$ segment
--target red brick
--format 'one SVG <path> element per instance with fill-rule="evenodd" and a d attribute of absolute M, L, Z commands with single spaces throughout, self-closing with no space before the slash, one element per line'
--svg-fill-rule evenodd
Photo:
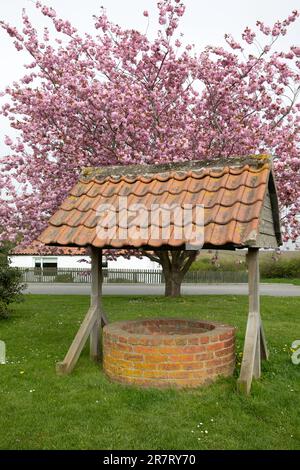
<path fill-rule="evenodd" d="M 218 357 L 226 356 L 234 353 L 234 347 L 232 346 L 229 347 L 215 352 L 215 355 Z"/>
<path fill-rule="evenodd" d="M 200 354 L 196 354 L 195 356 L 195 360 L 198 361 L 198 362 L 207 360 L 214 357 L 214 353 L 211 351 L 207 351 L 209 352 L 205 352 Z"/>
<path fill-rule="evenodd" d="M 218 333 L 217 335 L 210 335 L 210 343 L 217 342 L 220 340 L 219 337 Z"/>
<path fill-rule="evenodd" d="M 162 370 L 178 370 L 182 369 L 182 364 L 178 363 L 161 363 L 156 365 L 157 369 Z"/>
<path fill-rule="evenodd" d="M 204 361 L 200 362 L 196 362 L 186 363 L 183 365 L 184 369 L 189 370 L 198 370 L 203 368 L 204 366 Z"/>
<path fill-rule="evenodd" d="M 206 350 L 206 346 L 201 345 L 191 345 L 187 346 L 183 346 L 179 347 L 180 346 L 158 348 L 157 351 L 163 354 L 183 354 L 194 353 L 198 353 L 202 352 Z"/>
<path fill-rule="evenodd" d="M 131 352 L 133 348 L 132 346 L 128 344 L 127 344 L 122 343 L 118 344 L 117 348 L 122 351 Z"/>
<path fill-rule="evenodd" d="M 173 355 L 169 356 L 169 360 L 173 362 L 191 362 L 195 360 L 195 356 L 190 354 L 181 354 L 179 355 Z"/>
<path fill-rule="evenodd" d="M 119 336 L 117 339 L 118 341 L 122 343 L 126 343 L 128 342 L 128 338 L 124 336 Z"/>
<path fill-rule="evenodd" d="M 122 371 L 122 375 L 125 377 L 129 376 L 132 377 L 142 377 L 144 375 L 144 371 L 137 369 L 125 369 Z"/>
<path fill-rule="evenodd" d="M 226 348 L 235 344 L 234 338 L 231 338 L 231 339 L 224 341 L 224 348 Z"/>
<path fill-rule="evenodd" d="M 209 343 L 209 336 L 200 336 L 200 342 L 201 344 L 205 344 Z"/>
<path fill-rule="evenodd" d="M 157 363 L 161 362 L 165 362 L 166 358 L 166 356 L 158 354 L 149 354 L 144 356 L 146 361 L 150 363 L 153 362 Z"/>
<path fill-rule="evenodd" d="M 165 378 L 166 376 L 166 371 L 152 370 L 154 371 L 146 370 L 148 371 L 143 371 L 143 377 L 148 378 Z"/>
<path fill-rule="evenodd" d="M 176 345 L 182 346 L 186 345 L 188 340 L 186 339 L 188 338 L 177 337 L 176 340 Z"/>
<path fill-rule="evenodd" d="M 190 345 L 199 345 L 200 343 L 200 338 L 198 337 L 194 337 L 192 338 L 188 338 L 187 344 Z"/>
<path fill-rule="evenodd" d="M 124 355 L 124 359 L 126 360 L 133 361 L 142 361 L 144 358 L 144 356 L 140 354 L 129 353 L 125 353 Z"/>
<path fill-rule="evenodd" d="M 164 337 L 162 341 L 164 345 L 176 345 L 176 339 L 171 337 Z"/>
<path fill-rule="evenodd" d="M 138 344 L 152 346 L 157 346 L 161 345 L 162 341 L 160 338 L 157 338 L 153 336 L 146 337 L 144 336 L 140 336 L 138 343 Z"/>
<path fill-rule="evenodd" d="M 168 378 L 183 379 L 193 378 L 194 372 L 195 371 L 168 371 L 167 374 L 168 374 Z"/>
<path fill-rule="evenodd" d="M 205 362 L 205 367 L 208 368 L 216 366 L 222 365 L 222 359 L 212 359 Z"/>
<path fill-rule="evenodd" d="M 224 343 L 222 342 L 216 342 L 211 344 L 210 343 L 207 347 L 207 350 L 210 351 L 214 351 L 219 350 L 223 348 L 224 348 Z"/>
<path fill-rule="evenodd" d="M 202 345 L 193 345 L 191 346 L 187 346 L 183 349 L 182 347 L 180 351 L 180 352 L 191 353 L 200 353 L 206 351 L 206 346 Z M 179 352 L 179 349 L 178 350 Z"/>
<path fill-rule="evenodd" d="M 157 369 L 160 364 L 158 363 L 148 363 L 144 361 L 140 362 L 133 362 L 132 365 L 133 368 L 145 370 L 153 370 Z"/>
<path fill-rule="evenodd" d="M 233 335 L 234 337 L 234 331 L 230 330 L 220 334 L 219 337 L 220 340 L 224 340 L 232 338 Z"/>
<path fill-rule="evenodd" d="M 156 353 L 159 353 L 164 355 L 177 353 L 178 352 L 178 348 L 176 346 L 172 347 L 165 346 L 161 346 L 156 348 Z M 181 349 L 183 349 L 182 347 Z"/>
<path fill-rule="evenodd" d="M 131 366 L 131 362 L 123 359 L 116 359 L 112 357 L 111 362 L 112 363 L 114 367 L 119 367 L 126 368 Z"/>
<path fill-rule="evenodd" d="M 133 351 L 137 352 L 135 353 L 150 354 L 157 354 L 157 348 L 156 348 L 152 346 L 148 346 L 134 345 L 133 347 Z"/>
<path fill-rule="evenodd" d="M 124 358 L 125 351 L 121 351 L 117 349 L 111 349 L 110 351 L 110 355 L 115 358 Z"/>

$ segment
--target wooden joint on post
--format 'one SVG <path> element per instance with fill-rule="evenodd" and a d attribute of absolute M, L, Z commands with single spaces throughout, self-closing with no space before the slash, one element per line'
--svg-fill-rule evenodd
<path fill-rule="evenodd" d="M 108 324 L 109 323 L 108 320 L 106 313 L 103 310 L 101 313 L 101 326 L 102 328 Z"/>

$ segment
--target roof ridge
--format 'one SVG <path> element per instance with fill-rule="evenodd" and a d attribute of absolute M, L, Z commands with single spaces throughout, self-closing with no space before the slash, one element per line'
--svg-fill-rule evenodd
<path fill-rule="evenodd" d="M 259 169 L 265 165 L 267 165 L 271 170 L 272 164 L 272 156 L 267 154 L 259 154 L 240 157 L 221 157 L 208 160 L 193 160 L 181 162 L 171 162 L 160 164 L 147 164 L 121 165 L 101 167 L 83 167 L 80 177 L 81 180 L 89 181 L 93 178 L 102 179 L 109 177 L 114 177 L 118 178 L 122 176 L 137 175 L 143 175 L 144 178 L 147 175 L 158 173 L 162 174 L 163 173 L 183 171 L 190 171 L 204 169 L 221 169 L 225 167 L 236 168 L 249 165 L 249 167 Z"/>

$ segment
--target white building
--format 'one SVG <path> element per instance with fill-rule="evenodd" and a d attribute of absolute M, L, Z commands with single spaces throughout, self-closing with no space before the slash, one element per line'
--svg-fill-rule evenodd
<path fill-rule="evenodd" d="M 85 254 L 85 249 L 69 248 L 63 250 L 67 254 L 49 254 L 41 255 L 38 250 L 33 247 L 22 249 L 16 249 L 14 253 L 10 257 L 12 267 L 27 268 L 50 268 L 63 269 L 90 268 L 90 257 Z M 109 269 L 139 270 L 150 269 L 161 269 L 160 265 L 152 261 L 147 257 L 138 258 L 133 256 L 129 259 L 120 256 L 115 260 L 109 260 L 103 259 L 103 265 Z"/>

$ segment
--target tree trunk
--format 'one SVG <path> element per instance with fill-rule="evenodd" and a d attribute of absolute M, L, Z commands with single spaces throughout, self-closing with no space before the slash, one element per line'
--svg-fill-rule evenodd
<path fill-rule="evenodd" d="M 178 273 L 174 272 L 167 273 L 167 275 L 164 271 L 165 279 L 165 296 L 170 297 L 179 297 L 181 294 L 181 284 L 183 279 L 182 276 L 179 276 Z"/>
<path fill-rule="evenodd" d="M 189 269 L 193 261 L 195 260 L 198 253 L 197 251 L 186 250 L 182 250 L 173 250 L 157 251 L 154 253 L 145 252 L 145 255 L 153 261 L 160 263 L 162 267 L 165 280 L 165 296 L 170 297 L 179 297 L 181 294 L 181 285 L 185 275 Z"/>

